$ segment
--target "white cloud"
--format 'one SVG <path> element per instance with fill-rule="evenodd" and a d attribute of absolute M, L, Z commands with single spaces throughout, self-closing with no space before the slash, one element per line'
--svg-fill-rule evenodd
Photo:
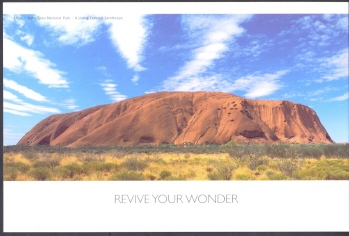
<path fill-rule="evenodd" d="M 255 98 L 269 95 L 280 89 L 282 86 L 280 83 L 279 79 L 284 75 L 290 71 L 286 70 L 282 70 L 271 74 L 255 75 L 251 75 L 239 78 L 240 79 L 235 80 L 231 87 L 232 91 L 236 90 L 240 90 L 248 92 L 244 95 L 249 98 Z"/>
<path fill-rule="evenodd" d="M 75 103 L 75 99 L 71 99 L 73 98 L 64 100 L 62 104 L 61 105 L 70 110 L 76 110 L 79 106 L 78 107 Z"/>
<path fill-rule="evenodd" d="M 6 102 L 3 103 L 4 108 L 13 110 L 18 111 L 20 111 L 29 112 L 42 114 L 47 113 L 60 113 L 59 109 L 42 106 L 35 105 L 24 102 L 20 103 L 22 104 L 17 104 Z"/>
<path fill-rule="evenodd" d="M 8 91 L 4 90 L 3 93 L 3 99 L 6 100 L 11 101 L 9 102 L 5 101 L 3 102 L 4 112 L 11 113 L 16 115 L 25 116 L 31 116 L 30 112 L 31 113 L 37 113 L 41 114 L 48 113 L 60 113 L 59 109 L 43 106 L 34 105 L 26 102 L 25 102 L 17 97 L 17 96 Z"/>
<path fill-rule="evenodd" d="M 37 21 L 39 25 L 45 27 L 49 30 L 53 32 L 53 36 L 58 36 L 57 39 L 60 43 L 67 45 L 76 44 L 80 45 L 84 45 L 93 41 L 94 41 L 95 34 L 102 22 L 101 20 L 95 20 L 91 19 L 85 20 L 72 18 L 71 20 L 39 20 Z"/>
<path fill-rule="evenodd" d="M 327 67 L 330 72 L 330 73 L 322 77 L 324 79 L 328 81 L 336 80 L 341 78 L 348 77 L 349 72 L 348 63 L 348 48 L 342 50 L 335 55 L 331 57 L 326 59 L 322 59 L 322 66 Z"/>
<path fill-rule="evenodd" d="M 308 92 L 307 95 L 307 96 L 311 97 L 314 96 L 318 96 L 318 95 L 326 93 L 337 90 L 338 89 L 328 86 L 326 87 L 324 87 L 324 88 L 313 91 Z"/>
<path fill-rule="evenodd" d="M 121 20 L 106 20 L 106 22 L 109 26 L 110 38 L 115 47 L 116 47 L 122 56 L 122 57 L 126 59 L 128 67 L 136 71 L 141 71 L 145 69 L 141 64 L 141 62 L 143 59 L 143 52 L 145 43 L 146 43 L 149 32 L 150 24 L 144 16 L 140 15 L 132 15 L 125 17 Z"/>
<path fill-rule="evenodd" d="M 288 72 L 288 70 L 278 71 L 272 74 L 252 75 L 242 77 L 232 82 L 224 78 L 219 74 L 214 74 L 208 75 L 207 71 L 214 66 L 215 61 L 222 58 L 226 52 L 230 49 L 228 45 L 238 36 L 242 34 L 244 30 L 238 24 L 244 21 L 248 20 L 251 16 L 205 16 L 185 15 L 182 21 L 184 29 L 188 32 L 188 37 L 193 41 L 197 41 L 197 47 L 191 52 L 192 58 L 184 64 L 184 65 L 175 76 L 169 78 L 163 82 L 161 89 L 169 91 L 218 91 L 231 92 L 240 90 L 246 92 L 245 96 L 251 98 L 255 98 L 269 95 L 282 88 L 279 79 Z M 259 46 L 260 39 L 256 39 L 251 43 L 250 54 L 260 54 L 261 50 Z M 265 42 L 268 44 L 271 42 Z"/>
<path fill-rule="evenodd" d="M 104 66 L 101 66 L 97 67 L 97 70 L 101 72 L 102 72 L 103 75 L 107 77 L 111 77 L 111 75 L 107 72 L 107 68 Z"/>
<path fill-rule="evenodd" d="M 169 88 L 176 88 L 171 91 L 218 91 L 225 92 L 244 91 L 246 92 L 244 96 L 250 98 L 254 98 L 266 96 L 271 95 L 282 87 L 280 80 L 282 76 L 289 72 L 287 69 L 282 71 L 278 71 L 272 74 L 252 75 L 245 76 L 237 79 L 233 82 L 223 78 L 221 75 L 215 75 L 203 77 L 193 77 L 189 80 L 178 81 L 170 80 L 165 81 L 163 86 Z M 148 91 L 147 93 L 154 92 L 152 91 Z"/>
<path fill-rule="evenodd" d="M 19 111 L 6 108 L 5 107 L 3 111 L 7 113 L 10 113 L 15 115 L 24 116 L 31 116 L 31 114 L 24 112 Z"/>
<path fill-rule="evenodd" d="M 104 81 L 105 82 L 100 84 L 105 92 L 109 97 L 112 101 L 116 102 L 121 101 L 127 99 L 127 96 L 119 93 L 116 89 L 117 85 L 112 83 L 112 80 L 108 79 Z"/>
<path fill-rule="evenodd" d="M 177 81 L 175 80 L 168 80 L 164 82 L 163 86 L 169 88 L 173 88 L 172 91 L 221 91 L 228 92 L 230 91 L 231 83 L 228 81 L 224 79 L 219 75 L 213 75 L 211 76 L 201 77 L 199 76 L 195 77 L 191 77 L 190 80 Z"/>
<path fill-rule="evenodd" d="M 348 92 L 343 95 L 335 97 L 329 100 L 332 101 L 343 101 L 349 99 L 349 92 Z"/>
<path fill-rule="evenodd" d="M 226 15 L 222 16 L 202 15 L 184 15 L 182 18 L 182 26 L 184 31 L 186 31 L 189 39 L 196 43 L 196 48 L 190 53 L 191 57 L 178 72 L 175 76 L 169 78 L 163 82 L 162 89 L 165 90 L 172 90 L 176 91 L 183 90 L 189 91 L 194 90 L 198 90 L 210 88 L 211 91 L 213 84 L 217 84 L 216 87 L 221 89 L 219 82 L 223 83 L 223 82 L 218 75 L 210 76 L 201 75 L 213 66 L 215 61 L 223 57 L 224 53 L 229 50 L 228 43 L 243 32 L 243 28 L 239 27 L 239 23 L 251 18 L 247 15 Z"/>
<path fill-rule="evenodd" d="M 131 80 L 136 86 L 138 84 L 139 76 L 138 75 L 134 75 L 134 76 Z"/>
<path fill-rule="evenodd" d="M 38 101 L 47 101 L 47 99 L 45 97 L 38 93 L 26 87 L 19 84 L 12 80 L 9 80 L 5 78 L 3 80 L 3 86 L 10 89 L 14 90 L 20 93 L 26 97 L 33 100 Z"/>
<path fill-rule="evenodd" d="M 335 14 L 327 14 L 322 16 L 316 15 L 304 16 L 293 22 L 294 24 L 287 30 L 283 31 L 283 35 L 292 34 L 294 38 L 298 38 L 299 41 L 303 41 L 298 46 L 298 48 L 315 48 L 327 46 L 333 44 L 332 40 L 340 35 L 340 34 L 348 32 L 348 19 L 347 15 Z"/>
<path fill-rule="evenodd" d="M 3 99 L 9 100 L 17 102 L 22 102 L 22 100 L 20 99 L 15 95 L 8 91 L 4 90 L 3 91 Z"/>
<path fill-rule="evenodd" d="M 24 34 L 26 35 L 20 37 L 21 40 L 25 42 L 27 42 L 25 43 L 29 46 L 31 46 L 34 40 L 34 36 L 28 34 Z"/>
<path fill-rule="evenodd" d="M 337 24 L 336 22 L 336 26 L 344 31 L 346 31 L 347 33 L 348 29 L 348 16 L 346 16 L 348 15 L 344 16 L 338 19 Z"/>
<path fill-rule="evenodd" d="M 23 72 L 23 71 L 28 73 L 32 76 L 39 80 L 40 83 L 47 85 L 50 87 L 58 87 L 56 88 L 64 87 L 68 87 L 68 81 L 61 75 L 65 73 L 54 68 L 56 66 L 52 62 L 47 59 L 45 59 L 43 54 L 38 51 L 31 50 L 23 47 L 19 45 L 7 38 L 3 38 L 3 67 L 17 73 Z"/>

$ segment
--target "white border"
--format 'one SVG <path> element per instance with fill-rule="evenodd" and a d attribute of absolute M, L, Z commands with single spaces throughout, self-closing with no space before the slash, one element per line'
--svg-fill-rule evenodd
<path fill-rule="evenodd" d="M 3 13 L 6 14 L 89 14 L 123 14 L 127 11 L 127 14 L 321 14 L 325 13 L 330 14 L 348 14 L 349 2 L 142 2 L 115 2 L 111 3 L 91 2 L 85 3 L 81 2 L 61 3 L 48 3 L 44 2 L 36 3 L 9 3 L 7 2 L 3 4 Z"/>
<path fill-rule="evenodd" d="M 315 231 L 319 232 L 336 231 L 349 231 L 349 181 L 343 181 L 174 181 L 119 181 L 81 182 L 77 181 L 55 182 L 37 182 L 4 181 L 4 232 L 11 232 L 180 232 L 197 232 L 265 231 L 272 232 L 295 231 Z M 214 203 L 154 203 L 151 195 L 162 195 L 184 195 L 217 194 L 236 194 L 238 202 Z M 115 194 L 142 195 L 150 195 L 149 203 L 115 203 Z"/>

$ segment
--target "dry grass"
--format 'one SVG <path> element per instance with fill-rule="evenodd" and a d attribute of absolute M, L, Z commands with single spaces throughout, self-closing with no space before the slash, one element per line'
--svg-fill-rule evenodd
<path fill-rule="evenodd" d="M 239 159 L 233 158 L 227 153 L 206 153 L 202 154 L 194 153 L 130 153 L 121 155 L 112 152 L 99 154 L 93 153 L 43 153 L 29 154 L 8 152 L 4 154 L 4 180 L 16 180 L 20 181 L 37 180 L 81 180 L 85 181 L 128 180 L 260 180 L 301 179 L 349 179 L 349 159 L 327 158 L 323 155 L 319 158 L 277 158 L 264 155 L 252 160 L 247 157 Z"/>

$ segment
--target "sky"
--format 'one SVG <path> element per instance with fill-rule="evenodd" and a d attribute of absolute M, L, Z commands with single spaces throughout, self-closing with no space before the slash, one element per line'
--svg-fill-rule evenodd
<path fill-rule="evenodd" d="M 93 106 L 112 103 L 154 92 L 167 91 L 218 91 L 231 93 L 248 99 L 277 100 L 287 100 L 309 106 L 316 112 L 325 128 L 335 142 L 349 142 L 348 114 L 348 14 L 336 14 L 285 14 L 227 15 L 175 14 L 127 15 L 112 19 L 101 18 L 93 15 L 84 15 L 68 18 L 49 18 L 45 15 L 8 15 L 3 16 L 3 115 L 4 145 L 15 145 L 21 137 L 39 122 L 50 115 L 79 111 Z"/>

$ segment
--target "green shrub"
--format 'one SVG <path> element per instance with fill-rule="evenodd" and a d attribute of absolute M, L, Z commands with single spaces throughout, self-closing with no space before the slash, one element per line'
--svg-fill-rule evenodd
<path fill-rule="evenodd" d="M 172 173 L 169 171 L 164 170 L 164 172 L 163 170 L 160 174 L 160 178 L 163 180 L 171 176 Z"/>
<path fill-rule="evenodd" d="M 101 171 L 105 171 L 108 172 L 116 170 L 119 168 L 118 164 L 114 163 L 102 163 L 101 167 Z"/>
<path fill-rule="evenodd" d="M 24 174 L 28 171 L 29 171 L 30 167 L 29 165 L 28 167 L 28 165 L 21 162 L 14 162 L 10 163 L 5 163 L 4 166 L 4 174 L 6 174 L 6 170 L 11 172 L 15 171 L 16 172 L 18 171 Z M 9 169 L 13 169 L 13 171 L 11 170 Z"/>
<path fill-rule="evenodd" d="M 337 156 L 340 158 L 344 158 L 348 159 L 349 157 L 349 144 L 347 143 L 345 144 L 337 144 Z"/>
<path fill-rule="evenodd" d="M 221 163 L 217 162 L 213 164 L 215 165 L 214 166 L 217 170 L 219 174 L 219 178 L 223 179 L 224 180 L 230 180 L 232 176 L 234 168 L 235 170 L 236 166 L 230 163 Z"/>
<path fill-rule="evenodd" d="M 231 140 L 224 145 L 226 147 L 236 147 L 236 143 L 232 140 Z"/>
<path fill-rule="evenodd" d="M 62 166 L 70 172 L 69 175 L 70 178 L 75 178 L 73 177 L 78 176 L 84 172 L 83 167 L 75 163 L 71 164 Z"/>
<path fill-rule="evenodd" d="M 184 177 L 180 176 L 170 176 L 165 179 L 167 180 L 173 181 L 186 180 Z"/>
<path fill-rule="evenodd" d="M 53 175 L 57 177 L 59 179 L 65 179 L 70 178 L 71 175 L 71 171 L 64 166 L 58 166 L 53 169 Z"/>
<path fill-rule="evenodd" d="M 267 168 L 267 166 L 263 165 L 261 165 L 256 168 L 256 169 L 261 172 L 266 170 Z"/>
<path fill-rule="evenodd" d="M 33 167 L 37 168 L 41 167 L 46 168 L 53 168 L 60 165 L 59 161 L 54 159 L 48 159 L 44 161 L 36 161 L 33 165 Z"/>
<path fill-rule="evenodd" d="M 118 164 L 114 163 L 104 163 L 93 161 L 95 162 L 87 162 L 83 163 L 82 167 L 82 171 L 83 173 L 88 175 L 92 173 L 97 171 L 108 172 L 114 171 L 118 169 L 119 168 Z"/>
<path fill-rule="evenodd" d="M 336 170 L 338 171 L 329 172 L 327 178 L 329 180 L 349 180 L 349 173 L 348 171 L 340 170 Z"/>
<path fill-rule="evenodd" d="M 136 157 L 132 157 L 127 159 L 121 164 L 130 171 L 141 171 L 145 169 L 146 168 L 148 164 L 144 161 L 140 160 Z"/>
<path fill-rule="evenodd" d="M 273 144 L 271 145 L 267 145 L 266 148 L 266 153 L 269 157 L 276 158 L 285 158 L 286 156 L 286 145 L 282 144 L 275 145 Z"/>
<path fill-rule="evenodd" d="M 38 158 L 38 156 L 36 152 L 32 150 L 28 150 L 22 153 L 23 157 L 30 160 L 33 159 Z"/>
<path fill-rule="evenodd" d="M 38 167 L 40 168 L 35 168 L 30 170 L 28 173 L 28 175 L 32 177 L 36 180 L 47 180 L 51 177 L 51 173 L 49 169 L 45 167 Z"/>
<path fill-rule="evenodd" d="M 293 172 L 294 178 L 304 180 L 312 180 L 310 179 L 317 180 L 348 180 L 349 178 L 349 166 L 347 165 L 343 165 L 343 162 L 340 160 L 328 160 L 324 159 L 326 160 L 321 160 L 315 163 L 315 166 L 311 167 L 306 168 L 308 169 L 299 169 Z"/>
<path fill-rule="evenodd" d="M 216 171 L 209 173 L 207 176 L 209 180 L 223 180 L 225 179 L 223 175 L 220 173 Z"/>
<path fill-rule="evenodd" d="M 297 163 L 299 162 L 293 160 L 281 159 L 276 162 L 278 166 L 280 171 L 287 176 L 292 177 L 294 171 L 300 168 L 300 163 Z"/>
<path fill-rule="evenodd" d="M 123 172 L 112 175 L 109 179 L 112 180 L 143 180 L 145 179 L 144 174 L 133 171 L 123 171 Z"/>
<path fill-rule="evenodd" d="M 268 171 L 266 174 L 270 180 L 285 180 L 289 178 L 284 174 L 282 173 L 276 173 L 272 171 Z"/>
<path fill-rule="evenodd" d="M 18 176 L 18 172 L 16 168 L 11 167 L 7 166 L 4 166 L 4 180 L 7 181 L 12 181 L 16 180 L 17 176 Z"/>
<path fill-rule="evenodd" d="M 236 176 L 236 180 L 253 180 L 256 178 L 254 176 L 246 174 L 237 174 Z"/>

